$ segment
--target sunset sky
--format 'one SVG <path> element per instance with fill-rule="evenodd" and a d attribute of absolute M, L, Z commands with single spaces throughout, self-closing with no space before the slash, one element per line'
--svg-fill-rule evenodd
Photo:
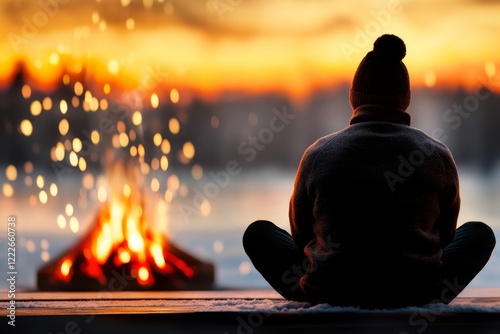
<path fill-rule="evenodd" d="M 446 0 L 441 1 L 375 0 L 349 1 L 219 0 L 7 0 L 0 4 L 1 53 L 0 58 L 0 84 L 5 86 L 19 60 L 24 61 L 33 80 L 44 86 L 59 81 L 64 67 L 71 73 L 84 72 L 96 82 L 114 82 L 127 89 L 145 86 L 152 87 L 153 83 L 162 82 L 171 86 L 186 87 L 205 94 L 215 94 L 230 90 L 249 92 L 283 91 L 300 97 L 316 87 L 330 87 L 350 80 L 360 60 L 372 47 L 373 41 L 382 33 L 394 33 L 406 41 L 408 53 L 404 61 L 409 69 L 413 87 L 438 85 L 476 87 L 480 78 L 498 76 L 496 68 L 500 65 L 500 1 Z"/>

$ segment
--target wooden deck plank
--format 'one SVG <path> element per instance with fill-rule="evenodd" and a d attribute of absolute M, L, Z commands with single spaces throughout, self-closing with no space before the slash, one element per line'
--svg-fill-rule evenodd
<path fill-rule="evenodd" d="M 492 311 L 429 312 L 412 310 L 388 312 L 378 311 L 362 312 L 356 311 L 324 312 L 294 312 L 287 307 L 287 302 L 276 293 L 269 290 L 225 290 L 217 291 L 126 292 L 83 292 L 73 293 L 21 292 L 16 297 L 16 328 L 8 326 L 6 316 L 8 301 L 5 293 L 0 293 L 0 333 L 91 333 L 96 334 L 123 333 L 182 333 L 227 334 L 306 333 L 413 333 L 438 334 L 484 333 L 498 334 L 500 330 L 500 311 Z M 490 305 L 500 305 L 500 289 L 496 289 L 489 291 L 471 291 L 453 301 L 452 305 L 472 306 L 479 305 L 486 308 Z M 255 300 L 260 301 L 265 308 L 271 306 L 271 312 L 265 313 L 261 307 L 251 308 Z M 250 307 L 238 307 L 231 309 L 231 305 L 247 305 Z"/>
<path fill-rule="evenodd" d="M 279 294 L 272 290 L 211 290 L 209 291 L 115 291 L 111 292 L 107 291 L 97 292 L 50 292 L 28 291 L 16 293 L 16 300 L 22 301 L 47 300 L 78 300 L 101 299 L 111 299 L 115 300 L 126 299 L 130 300 L 139 299 L 231 299 L 279 299 L 283 298 Z M 7 296 L 7 292 L 0 291 L 0 302 L 8 300 Z"/>
<path fill-rule="evenodd" d="M 77 292 L 73 293 L 63 292 L 27 292 L 18 294 L 16 300 L 16 316 L 44 316 L 48 315 L 125 314 L 168 313 L 221 312 L 233 309 L 239 310 L 244 309 L 252 310 L 252 308 L 271 309 L 271 313 L 283 306 L 287 312 L 290 303 L 271 290 L 229 290 L 225 291 L 182 291 L 160 292 Z M 500 297 L 491 297 L 458 297 L 450 305 L 454 306 L 487 308 L 491 306 L 500 307 Z M 0 302 L 0 316 L 7 316 L 9 301 L 4 297 L 8 295 L 3 293 Z M 486 295 L 483 293 L 476 293 L 476 295 Z"/>
<path fill-rule="evenodd" d="M 16 294 L 16 300 L 21 301 L 52 300 L 96 300 L 94 299 L 130 300 L 141 299 L 139 300 L 152 299 L 192 299 L 283 299 L 280 295 L 272 290 L 263 289 L 259 290 L 220 290 L 198 291 L 115 291 L 111 292 L 107 291 L 97 292 L 53 292 L 31 291 L 21 291 Z M 472 298 L 476 297 L 487 298 L 500 298 L 500 288 L 484 288 L 482 289 L 467 289 L 459 296 L 462 298 Z M 0 291 L 0 302 L 9 300 L 7 291 Z"/>

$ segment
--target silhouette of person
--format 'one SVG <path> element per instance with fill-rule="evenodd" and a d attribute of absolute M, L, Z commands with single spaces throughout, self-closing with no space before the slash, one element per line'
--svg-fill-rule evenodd
<path fill-rule="evenodd" d="M 375 41 L 373 50 L 367 53 L 355 73 L 350 93 L 350 101 L 353 111 L 349 126 L 341 131 L 320 138 L 305 151 L 297 171 L 289 212 L 291 235 L 268 221 L 256 221 L 249 226 L 243 235 L 243 246 L 255 267 L 276 291 L 289 300 L 371 308 L 399 307 L 439 302 L 447 304 L 457 296 L 487 263 L 495 245 L 495 237 L 492 229 L 482 222 L 468 222 L 457 228 L 457 219 L 460 207 L 459 180 L 456 165 L 450 152 L 445 145 L 410 126 L 411 116 L 405 111 L 409 105 L 411 96 L 408 71 L 402 60 L 406 54 L 406 46 L 398 36 L 384 34 Z"/>

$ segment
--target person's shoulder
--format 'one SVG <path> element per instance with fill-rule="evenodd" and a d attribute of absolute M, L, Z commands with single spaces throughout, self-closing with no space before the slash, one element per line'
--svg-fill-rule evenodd
<path fill-rule="evenodd" d="M 438 139 L 432 137 L 421 130 L 416 128 L 410 127 L 409 126 L 410 131 L 414 133 L 416 137 L 417 137 L 422 141 L 424 141 L 432 145 L 441 150 L 445 151 L 449 151 L 449 150 L 445 143 L 441 141 Z"/>
<path fill-rule="evenodd" d="M 308 147 L 304 153 L 301 161 L 303 166 L 307 166 L 312 167 L 316 165 L 316 161 L 319 159 L 321 160 L 326 157 L 327 160 L 331 161 L 332 157 L 332 153 L 339 152 L 346 143 L 346 135 L 349 131 L 349 126 L 339 131 L 321 137 Z"/>
<path fill-rule="evenodd" d="M 437 139 L 430 136 L 421 130 L 415 128 L 409 127 L 410 131 L 412 131 L 413 135 L 417 140 L 419 145 L 425 152 L 430 153 L 436 153 L 443 161 L 443 159 L 454 165 L 454 160 L 453 156 L 451 152 L 445 143 Z"/>
<path fill-rule="evenodd" d="M 339 138 L 346 129 L 340 131 L 332 133 L 328 135 L 323 136 L 318 139 L 306 149 L 305 154 L 305 155 L 310 157 L 315 156 L 316 156 L 322 151 L 330 145 L 338 138 Z"/>

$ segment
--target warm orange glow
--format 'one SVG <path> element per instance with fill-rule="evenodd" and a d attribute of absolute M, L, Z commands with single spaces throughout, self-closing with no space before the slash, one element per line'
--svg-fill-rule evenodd
<path fill-rule="evenodd" d="M 82 180 L 82 184 L 83 188 L 88 190 L 94 187 L 94 176 L 90 173 L 85 173 L 83 176 Z"/>
<path fill-rule="evenodd" d="M 74 151 L 77 153 L 79 153 L 81 150 L 83 146 L 81 140 L 78 138 L 74 138 L 72 142 L 72 146 Z"/>
<path fill-rule="evenodd" d="M 432 71 L 426 71 L 424 75 L 424 82 L 427 87 L 433 87 L 436 83 L 436 76 L 434 72 Z"/>
<path fill-rule="evenodd" d="M 73 217 L 70 218 L 69 224 L 71 232 L 76 233 L 78 233 L 79 229 L 79 222 L 77 218 L 73 216 Z"/>
<path fill-rule="evenodd" d="M 67 221 L 66 223 L 66 218 L 61 214 L 59 214 L 56 221 L 59 228 L 63 229 L 66 227 Z"/>
<path fill-rule="evenodd" d="M 153 178 L 151 182 L 151 189 L 153 192 L 157 192 L 160 188 L 160 184 L 158 179 L 157 178 Z"/>
<path fill-rule="evenodd" d="M 14 188 L 8 183 L 4 183 L 2 187 L 2 192 L 5 197 L 11 197 L 14 193 Z"/>
<path fill-rule="evenodd" d="M 109 83 L 105 83 L 107 84 L 104 84 L 103 88 L 103 92 L 106 94 L 109 94 L 111 91 L 111 85 L 110 87 Z"/>
<path fill-rule="evenodd" d="M 168 187 L 175 191 L 177 191 L 178 190 L 180 186 L 180 182 L 178 177 L 175 174 L 168 177 L 167 182 Z"/>
<path fill-rule="evenodd" d="M 79 96 L 83 94 L 83 86 L 81 82 L 77 81 L 74 85 L 74 89 L 75 95 Z"/>
<path fill-rule="evenodd" d="M 200 206 L 200 212 L 202 216 L 208 216 L 210 214 L 211 210 L 211 205 L 209 201 L 207 200 L 203 200 Z"/>
<path fill-rule="evenodd" d="M 65 207 L 65 212 L 67 216 L 72 216 L 74 212 L 74 209 L 72 204 L 68 203 Z"/>
<path fill-rule="evenodd" d="M 92 131 L 91 135 L 91 139 L 93 144 L 98 144 L 100 140 L 100 136 L 98 132 L 95 130 L 93 131 Z"/>
<path fill-rule="evenodd" d="M 26 99 L 30 98 L 31 97 L 31 93 L 32 93 L 31 89 L 29 85 L 25 84 L 24 86 L 23 84 L 22 91 L 22 96 Z"/>
<path fill-rule="evenodd" d="M 131 193 L 131 188 L 129 184 L 125 184 L 123 187 L 123 194 L 126 198 L 130 197 Z"/>
<path fill-rule="evenodd" d="M 161 149 L 162 153 L 166 154 L 170 153 L 171 147 L 170 143 L 167 139 L 163 139 L 162 143 L 161 144 Z"/>
<path fill-rule="evenodd" d="M 160 146 L 162 142 L 162 137 L 161 133 L 156 133 L 153 137 L 153 142 L 156 146 Z"/>
<path fill-rule="evenodd" d="M 195 154 L 195 150 L 194 145 L 190 142 L 186 142 L 183 146 L 183 152 L 184 156 L 188 159 L 192 159 L 193 158 Z"/>
<path fill-rule="evenodd" d="M 200 180 L 202 178 L 203 174 L 203 168 L 198 164 L 194 164 L 192 168 L 191 173 L 192 177 L 196 180 Z"/>
<path fill-rule="evenodd" d="M 55 156 L 58 161 L 62 161 L 64 159 L 65 153 L 65 148 L 63 143 L 59 142 L 56 144 L 55 151 Z"/>
<path fill-rule="evenodd" d="M 140 267 L 138 272 L 138 276 L 141 281 L 147 281 L 149 277 L 149 270 L 145 267 Z"/>
<path fill-rule="evenodd" d="M 42 106 L 44 110 L 48 111 L 48 110 L 52 109 L 52 99 L 49 97 L 45 97 L 42 102 Z"/>
<path fill-rule="evenodd" d="M 167 170 L 169 165 L 168 160 L 168 159 L 164 154 L 160 159 L 160 165 L 162 170 L 165 171 Z"/>
<path fill-rule="evenodd" d="M 119 244 L 124 240 L 124 236 L 122 223 L 125 214 L 123 205 L 115 201 L 116 202 L 112 202 L 111 207 L 110 221 L 111 225 L 111 233 L 113 240 L 113 244 Z"/>
<path fill-rule="evenodd" d="M 0 13 L 0 25 L 7 34 L 0 44 L 3 51 L 0 57 L 0 89 L 13 80 L 18 62 L 23 62 L 33 90 L 42 87 L 46 90 L 62 82 L 71 87 L 77 81 L 96 81 L 104 93 L 135 89 L 144 89 L 147 103 L 153 92 L 165 92 L 166 102 L 185 103 L 194 92 L 211 100 L 229 91 L 240 91 L 246 93 L 284 92 L 294 97 L 306 95 L 316 88 L 329 87 L 350 81 L 359 61 L 371 49 L 373 40 L 382 33 L 395 33 L 401 35 L 407 43 L 408 54 L 405 62 L 413 75 L 412 85 L 426 87 L 423 73 L 432 67 L 436 73 L 436 85 L 475 86 L 479 75 L 491 76 L 498 64 L 497 35 L 500 25 L 498 18 L 498 1 L 460 1 L 449 11 L 449 4 L 436 1 L 413 2 L 367 1 L 346 2 L 313 0 L 309 1 L 277 2 L 205 1 L 207 6 L 191 1 L 174 2 L 147 0 L 140 1 L 122 0 L 104 5 L 104 1 L 71 0 L 60 3 L 48 26 L 39 26 L 31 21 L 38 5 L 6 7 Z M 446 74 L 440 71 L 444 65 Z"/>
<path fill-rule="evenodd" d="M 492 61 L 487 61 L 485 65 L 485 71 L 488 77 L 494 77 L 496 73 L 496 66 L 494 62 Z"/>
<path fill-rule="evenodd" d="M 71 165 L 71 166 L 76 167 L 78 164 L 78 157 L 76 153 L 77 152 L 71 151 L 69 155 L 69 161 Z"/>
<path fill-rule="evenodd" d="M 138 155 L 141 157 L 143 157 L 145 154 L 145 149 L 143 145 L 141 144 L 139 144 L 137 150 Z"/>
<path fill-rule="evenodd" d="M 32 162 L 28 161 L 24 164 L 24 169 L 27 174 L 28 172 L 28 174 L 33 172 L 34 167 Z"/>
<path fill-rule="evenodd" d="M 62 119 L 59 123 L 59 131 L 62 136 L 66 135 L 69 131 L 69 123 L 66 119 Z"/>
<path fill-rule="evenodd" d="M 95 245 L 94 255 L 97 260 L 99 264 L 104 264 L 107 260 L 111 252 L 112 248 L 112 243 L 111 228 L 109 224 L 104 224 L 97 238 Z"/>
<path fill-rule="evenodd" d="M 173 103 L 175 104 L 179 102 L 180 96 L 178 90 L 174 88 L 170 92 L 170 98 L 172 102 Z"/>
<path fill-rule="evenodd" d="M 171 263 L 183 272 L 183 274 L 187 277 L 191 277 L 195 274 L 194 273 L 193 269 L 188 266 L 185 262 L 171 254 L 168 254 L 166 258 L 167 261 Z"/>
<path fill-rule="evenodd" d="M 45 181 L 44 177 L 42 175 L 38 175 L 36 179 L 36 184 L 38 188 L 42 189 L 44 187 Z"/>
<path fill-rule="evenodd" d="M 29 120 L 25 119 L 26 120 L 21 121 L 20 126 L 20 130 L 23 135 L 27 136 L 27 137 L 31 135 L 33 131 L 33 127 L 31 122 Z"/>
<path fill-rule="evenodd" d="M 101 186 L 98 189 L 97 195 L 99 202 L 104 203 L 107 199 L 107 192 L 105 188 Z"/>
<path fill-rule="evenodd" d="M 150 247 L 150 251 L 156 264 L 159 268 L 165 268 L 166 265 L 165 260 L 163 254 L 162 246 L 161 245 L 157 243 L 153 243 Z"/>
<path fill-rule="evenodd" d="M 133 19 L 132 18 L 128 18 L 126 21 L 126 26 L 128 30 L 133 30 L 135 26 L 135 23 Z"/>
<path fill-rule="evenodd" d="M 15 181 L 17 178 L 17 170 L 15 166 L 13 165 L 9 165 L 6 169 L 6 175 L 7 179 L 11 181 Z"/>
<path fill-rule="evenodd" d="M 30 111 L 33 116 L 39 116 L 42 110 L 42 105 L 39 100 L 35 100 L 31 103 L 30 107 Z"/>
<path fill-rule="evenodd" d="M 78 161 L 78 166 L 79 168 L 82 172 L 86 170 L 87 166 L 86 160 L 82 157 L 80 157 Z"/>
<path fill-rule="evenodd" d="M 45 190 L 41 190 L 39 193 L 39 197 L 40 203 L 45 204 L 46 204 L 48 200 L 48 196 Z"/>
<path fill-rule="evenodd" d="M 70 271 L 71 268 L 73 263 L 71 259 L 65 259 L 61 265 L 60 270 L 61 274 L 65 277 L 69 275 Z"/>
<path fill-rule="evenodd" d="M 139 253 L 143 251 L 144 249 L 144 241 L 136 226 L 136 222 L 132 218 L 128 218 L 130 219 L 127 219 L 127 228 L 128 232 L 127 237 L 129 247 L 132 252 Z"/>
<path fill-rule="evenodd" d="M 142 122 L 142 115 L 140 111 L 135 111 L 132 116 L 132 121 L 134 125 L 139 126 Z"/>
<path fill-rule="evenodd" d="M 155 93 L 154 92 L 151 96 L 151 106 L 156 109 L 157 107 L 158 109 L 159 103 L 159 98 L 157 94 Z"/>
<path fill-rule="evenodd" d="M 56 184 L 54 183 L 53 182 L 50 186 L 49 191 L 52 197 L 56 197 L 58 193 L 58 188 Z"/>
<path fill-rule="evenodd" d="M 131 255 L 130 254 L 127 250 L 121 249 L 119 251 L 119 259 L 122 264 L 124 264 L 129 263 L 131 259 Z"/>
<path fill-rule="evenodd" d="M 86 261 L 81 266 L 81 271 L 90 277 L 97 278 L 103 285 L 105 282 L 105 278 L 104 278 L 102 270 L 99 264 L 92 255 L 90 250 L 88 248 L 83 250 Z"/>
<path fill-rule="evenodd" d="M 68 105 L 66 101 L 65 100 L 61 100 L 60 103 L 59 107 L 60 111 L 62 114 L 66 114 L 68 110 Z"/>
<path fill-rule="evenodd" d="M 115 59 L 113 59 L 108 62 L 108 69 L 109 73 L 116 75 L 119 72 L 120 68 L 118 61 Z"/>
<path fill-rule="evenodd" d="M 119 134 L 119 140 L 120 146 L 124 148 L 124 147 L 128 146 L 129 142 L 129 138 L 127 134 L 123 132 Z"/>
<path fill-rule="evenodd" d="M 181 273 L 188 278 L 194 276 L 194 271 L 182 260 L 170 253 L 165 251 L 166 243 L 164 236 L 159 232 L 149 227 L 149 223 L 144 212 L 142 197 L 134 178 L 124 170 L 124 165 L 111 168 L 111 189 L 107 190 L 100 180 L 96 182 L 101 190 L 107 194 L 106 198 L 101 198 L 104 208 L 98 218 L 96 227 L 92 230 L 89 238 L 84 247 L 85 262 L 82 266 L 82 271 L 92 277 L 103 280 L 102 267 L 111 261 L 117 268 L 124 265 L 130 268 L 132 277 L 136 277 L 137 283 L 146 286 L 154 283 L 154 273 L 159 272 L 166 274 L 176 272 Z M 169 179 L 169 187 L 177 189 L 180 185 L 178 178 L 173 174 Z M 61 229 L 66 227 L 66 219 L 61 214 L 58 218 L 58 224 Z M 69 203 L 65 210 L 66 216 L 72 215 L 73 208 Z M 159 190 L 159 179 L 153 178 L 152 188 Z"/>
<path fill-rule="evenodd" d="M 180 130 L 180 125 L 179 121 L 175 118 L 171 118 L 169 121 L 168 125 L 169 129 L 172 134 L 178 134 Z"/>

